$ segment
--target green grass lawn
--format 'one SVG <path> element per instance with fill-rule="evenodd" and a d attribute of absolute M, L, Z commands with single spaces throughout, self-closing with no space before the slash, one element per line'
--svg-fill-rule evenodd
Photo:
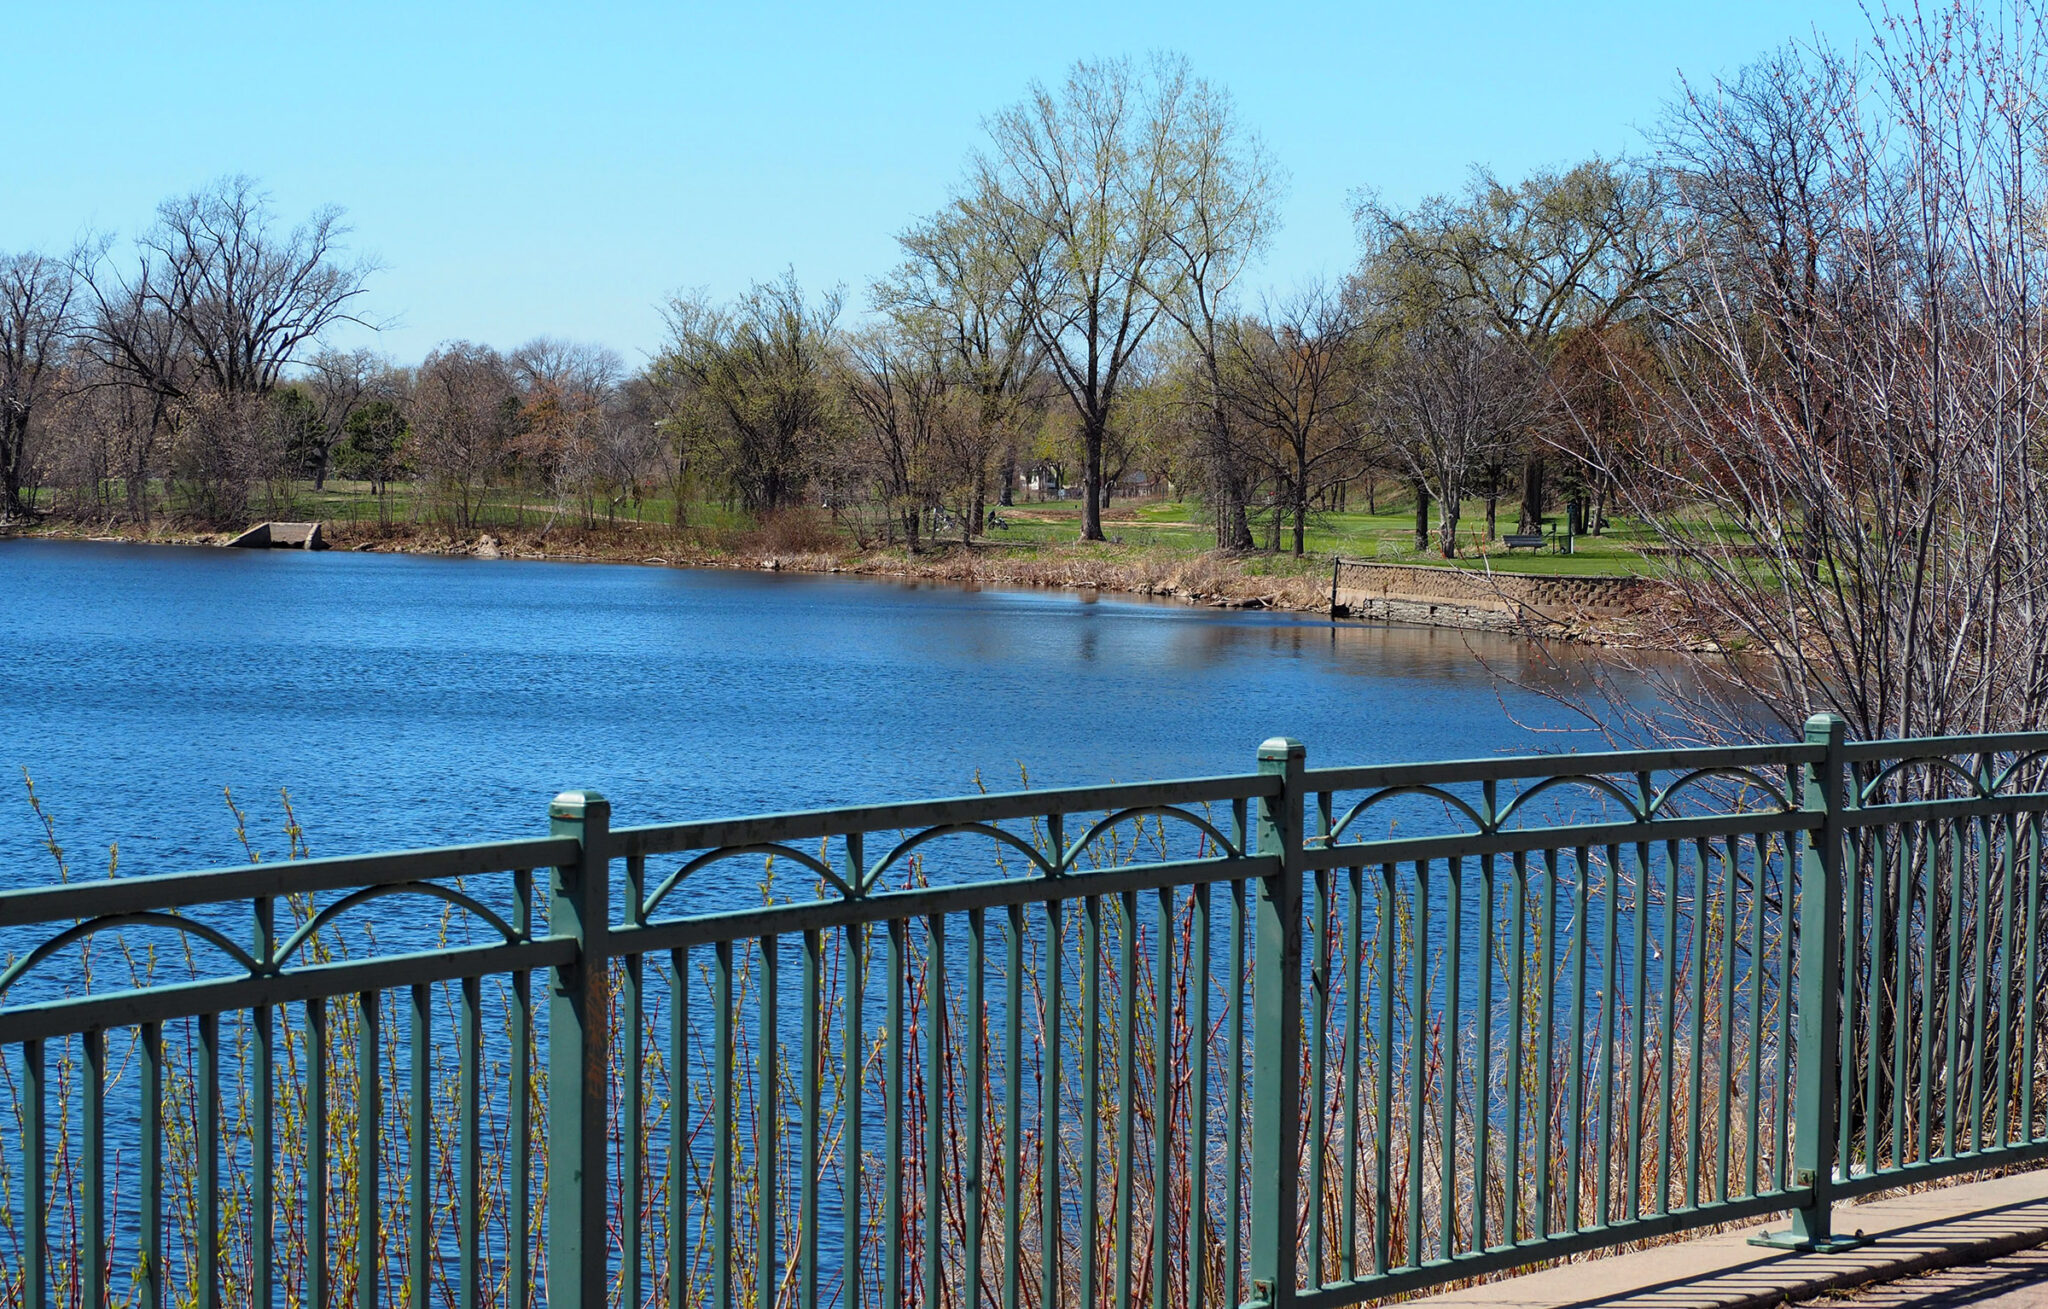
<path fill-rule="evenodd" d="M 1430 550 L 1415 552 L 1412 508 L 1375 514 L 1348 512 L 1312 516 L 1306 531 L 1306 550 L 1313 556 L 1339 555 L 1352 559 L 1557 575 L 1647 572 L 1649 563 L 1637 548 L 1650 534 L 1638 523 L 1613 517 L 1602 535 L 1576 538 L 1571 556 L 1550 551 L 1508 550 L 1504 544 L 1484 542 L 1484 503 L 1474 501 L 1460 519 L 1461 557 L 1445 562 L 1435 548 L 1438 519 L 1433 513 Z M 1214 534 L 1199 503 L 1172 501 L 1118 501 L 1105 514 L 1104 533 L 1127 544 L 1197 552 L 1213 547 Z M 1010 527 L 989 534 L 995 543 L 1065 543 L 1078 538 L 1081 505 L 1070 502 L 1025 503 L 1000 511 Z M 1271 518 L 1253 524 L 1256 540 L 1267 541 Z M 1503 512 L 1498 525 L 1503 535 L 1514 526 L 1510 513 Z M 1281 532 L 1283 553 L 1292 545 L 1290 523 Z"/>

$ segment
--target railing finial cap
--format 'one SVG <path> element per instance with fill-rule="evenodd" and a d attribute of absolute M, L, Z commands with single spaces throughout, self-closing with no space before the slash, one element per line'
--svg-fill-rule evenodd
<path fill-rule="evenodd" d="M 600 791 L 593 790 L 578 790 L 559 793 L 549 805 L 549 818 L 568 819 L 583 819 L 589 807 L 593 805 L 609 808 L 609 803 Z"/>
<path fill-rule="evenodd" d="M 1832 739 L 1839 740 L 1846 732 L 1846 719 L 1830 711 L 1821 711 L 1811 715 L 1805 722 L 1805 735 L 1808 743 L 1823 744 Z"/>
<path fill-rule="evenodd" d="M 1259 747 L 1258 758 L 1265 760 L 1300 759 L 1305 757 L 1305 746 L 1300 742 L 1291 738 L 1276 736 L 1265 740 Z"/>

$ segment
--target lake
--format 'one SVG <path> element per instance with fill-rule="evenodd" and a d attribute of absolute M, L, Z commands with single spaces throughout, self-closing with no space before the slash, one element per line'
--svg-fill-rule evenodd
<path fill-rule="evenodd" d="M 405 556 L 17 541 L 0 544 L 0 885 L 45 881 L 52 870 L 19 776 L 27 767 L 78 876 L 105 872 L 107 844 L 118 841 L 122 874 L 169 872 L 243 859 L 222 787 L 248 812 L 250 843 L 275 858 L 286 850 L 279 790 L 287 787 L 315 855 L 539 834 L 549 797 L 569 787 L 603 790 L 619 825 L 999 789 L 1132 780 L 1251 770 L 1258 742 L 1276 734 L 1305 740 L 1312 767 L 1597 745 L 1597 737 L 1534 736 L 1527 728 L 1577 725 L 1537 690 L 1552 674 L 1528 643 L 1500 635 L 1350 623 L 1055 590 L 978 589 L 832 576 Z"/>

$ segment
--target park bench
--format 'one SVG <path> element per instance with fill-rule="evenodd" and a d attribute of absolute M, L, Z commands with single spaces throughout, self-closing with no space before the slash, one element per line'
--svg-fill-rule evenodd
<path fill-rule="evenodd" d="M 1502 539 L 1509 550 L 1522 549 L 1542 550 L 1548 543 L 1546 537 L 1541 534 L 1507 534 Z"/>

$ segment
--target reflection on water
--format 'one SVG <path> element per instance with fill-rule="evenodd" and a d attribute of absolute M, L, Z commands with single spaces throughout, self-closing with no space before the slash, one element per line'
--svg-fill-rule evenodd
<path fill-rule="evenodd" d="M 547 798 L 565 787 L 596 787 L 612 797 L 621 824 L 832 804 L 1016 786 L 1021 771 L 1037 786 L 1248 771 L 1259 740 L 1282 733 L 1308 742 L 1311 765 L 1479 755 L 1569 743 L 1515 725 L 1577 726 L 1540 693 L 1498 684 L 1496 672 L 1539 685 L 1556 675 L 1522 642 L 1497 635 L 1349 624 L 1066 592 L 975 589 L 832 577 L 404 557 L 16 542 L 0 545 L 0 767 L 29 767 L 83 873 L 118 839 L 126 873 L 169 871 L 239 858 L 221 786 L 250 805 L 259 845 L 282 850 L 276 789 L 289 786 L 316 854 L 528 834 L 542 829 Z M 0 789 L 0 882 L 44 879 L 48 865 L 21 794 Z"/>

